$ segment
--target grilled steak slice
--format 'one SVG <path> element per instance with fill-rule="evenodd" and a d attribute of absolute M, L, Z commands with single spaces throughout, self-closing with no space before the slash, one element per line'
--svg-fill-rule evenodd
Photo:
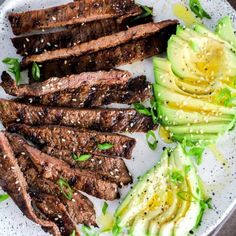
<path fill-rule="evenodd" d="M 170 25 L 164 28 L 158 32 L 150 36 L 122 44 L 109 48 L 77 57 L 72 57 L 64 60 L 60 59 L 44 63 L 41 64 L 40 72 L 42 81 L 51 77 L 61 77 L 65 76 L 69 74 L 78 74 L 87 71 L 91 71 L 108 70 L 118 66 L 142 60 L 148 58 L 165 51 L 167 47 L 167 42 L 171 35 L 175 33 L 176 29 L 176 22 L 171 22 Z M 31 76 L 31 73 L 28 75 Z"/>
<path fill-rule="evenodd" d="M 141 7 L 135 5 L 132 0 L 118 1 L 120 0 L 107 0 L 109 1 L 98 0 L 94 1 L 92 0 L 84 1 L 86 0 L 81 0 L 77 2 L 73 2 L 58 6 L 45 9 L 36 10 L 19 13 L 10 13 L 8 17 L 12 27 L 13 33 L 17 35 L 24 33 L 29 32 L 36 29 L 42 29 L 58 27 L 93 21 L 97 20 L 117 17 L 125 15 L 129 15 L 131 16 L 140 14 L 142 12 Z"/>
<path fill-rule="evenodd" d="M 125 30 L 128 27 L 152 21 L 152 17 L 146 17 L 139 20 L 135 20 L 135 18 L 128 19 L 124 21 L 120 22 L 119 19 L 114 18 L 106 19 L 84 23 L 75 25 L 68 29 L 57 32 L 51 33 L 31 35 L 30 36 L 16 37 L 11 39 L 14 46 L 17 50 L 17 53 L 23 56 L 35 54 L 39 54 L 46 51 L 56 50 L 60 48 L 67 48 L 72 46 L 78 44 L 90 41 L 98 38 Z"/>
<path fill-rule="evenodd" d="M 83 191 L 89 194 L 99 198 L 109 200 L 113 200 L 119 197 L 117 185 L 114 183 L 112 183 L 102 180 L 99 175 L 86 170 L 73 169 L 69 167 L 69 165 L 62 161 L 41 152 L 35 148 L 28 145 L 24 145 L 28 155 L 41 174 L 45 178 L 53 181 L 57 181 L 62 178 L 69 182 L 75 189 Z"/>
<path fill-rule="evenodd" d="M 45 147 L 42 151 L 46 153 L 51 156 L 53 156 L 68 163 L 71 167 L 82 169 L 87 169 L 91 171 L 93 171 L 103 176 L 107 179 L 113 182 L 115 182 L 121 185 L 125 185 L 130 183 L 132 182 L 132 178 L 123 160 L 119 158 L 115 158 L 96 155 L 92 155 L 88 160 L 80 162 L 81 161 L 77 161 L 72 158 L 72 154 L 76 154 L 79 158 L 79 156 L 84 153 L 71 153 L 71 151 L 67 150 L 60 150 L 50 147 Z"/>
<path fill-rule="evenodd" d="M 147 131 L 155 128 L 151 117 L 141 115 L 134 109 L 76 109 L 66 108 L 39 106 L 28 105 L 13 101 L 2 99 L 0 99 L 0 118 L 3 124 L 6 126 L 12 123 L 20 122 L 24 124 L 31 125 L 59 125 L 71 127 L 76 127 L 81 129 L 85 129 L 108 132 L 147 132 Z"/>
<path fill-rule="evenodd" d="M 136 78 L 131 78 L 131 74 L 129 72 L 116 70 L 112 70 L 108 72 L 104 71 L 82 73 L 78 75 L 72 75 L 61 78 L 52 78 L 41 83 L 26 84 L 17 86 L 16 83 L 7 72 L 2 72 L 2 81 L 1 85 L 8 94 L 19 97 L 22 96 L 27 98 L 21 99 L 21 101 L 29 103 L 39 103 L 44 105 L 53 106 L 83 107 L 96 107 L 113 103 L 124 103 L 129 104 L 146 100 L 151 97 L 151 88 L 150 83 L 147 82 L 145 76 L 141 76 Z"/>
<path fill-rule="evenodd" d="M 102 155 L 114 157 L 123 157 L 129 159 L 131 158 L 132 151 L 135 145 L 135 139 L 122 135 L 117 134 L 103 133 L 92 131 L 85 131 L 74 128 L 59 126 L 50 126 L 32 127 L 22 124 L 13 124 L 8 127 L 9 132 L 17 132 L 21 134 L 27 138 L 34 143 L 38 144 L 42 148 L 45 146 L 49 146 L 58 149 L 64 149 L 69 150 L 72 152 L 76 152 L 91 153 L 97 155 Z M 103 150 L 99 149 L 98 144 L 103 144 L 108 143 L 114 145 L 109 149 Z"/>
<path fill-rule="evenodd" d="M 69 48 L 65 48 L 52 51 L 45 52 L 39 55 L 34 55 L 28 56 L 23 59 L 21 64 L 23 68 L 26 68 L 34 62 L 43 63 L 56 60 L 62 62 L 66 61 L 67 59 L 69 64 L 73 62 L 74 64 L 80 56 L 93 53 L 120 45 L 125 44 L 131 41 L 135 41 L 141 39 L 146 38 L 159 32 L 169 26 L 176 26 L 177 22 L 169 20 L 157 23 L 149 23 L 132 27 L 124 31 L 118 32 L 118 33 L 102 37 L 96 40 L 94 40 L 77 45 L 73 46 Z"/>
<path fill-rule="evenodd" d="M 37 211 L 34 207 L 34 202 L 27 192 L 28 186 L 18 164 L 13 152 L 7 139 L 3 132 L 1 132 L 0 135 L 0 184 L 4 191 L 8 193 L 24 214 L 30 219 L 36 223 L 42 226 L 44 230 L 49 232 L 55 236 L 60 236 L 61 234 L 58 227 L 55 223 L 51 221 L 46 219 L 42 213 Z"/>
<path fill-rule="evenodd" d="M 24 139 L 16 134 L 5 133 L 17 158 L 17 161 L 22 171 L 31 190 L 31 191 L 45 193 L 59 197 L 61 201 L 66 207 L 68 212 L 71 217 L 77 224 L 81 224 L 92 225 L 96 226 L 96 218 L 95 220 L 96 214 L 92 202 L 88 198 L 84 196 L 79 192 L 75 192 L 73 195 L 73 201 L 68 200 L 61 192 L 59 185 L 51 181 L 42 177 L 36 169 L 33 163 L 30 159 L 25 150 L 24 145 L 28 143 Z"/>
<path fill-rule="evenodd" d="M 62 236 L 67 236 L 71 235 L 72 232 L 75 231 L 76 235 L 80 235 L 77 229 L 76 223 L 73 220 L 68 213 L 66 208 L 56 196 L 50 195 L 30 190 L 30 196 L 34 199 L 34 203 L 36 207 L 52 221 L 54 221 L 57 225 L 60 231 Z"/>

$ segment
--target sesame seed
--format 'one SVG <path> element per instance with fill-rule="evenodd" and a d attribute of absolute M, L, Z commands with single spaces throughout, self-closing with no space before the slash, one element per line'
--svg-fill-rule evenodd
<path fill-rule="evenodd" d="M 53 15 L 52 20 L 56 21 L 56 17 L 54 16 Z"/>
<path fill-rule="evenodd" d="M 20 122 L 22 120 L 18 118 L 17 117 L 16 122 Z"/>
<path fill-rule="evenodd" d="M 62 142 L 65 142 L 67 140 L 63 138 L 62 137 Z"/>
<path fill-rule="evenodd" d="M 43 38 L 39 41 L 42 43 L 44 43 L 44 39 Z"/>
<path fill-rule="evenodd" d="M 101 161 L 100 159 L 99 164 L 102 164 L 102 160 Z"/>
<path fill-rule="evenodd" d="M 29 38 L 24 39 L 28 42 L 30 41 Z"/>

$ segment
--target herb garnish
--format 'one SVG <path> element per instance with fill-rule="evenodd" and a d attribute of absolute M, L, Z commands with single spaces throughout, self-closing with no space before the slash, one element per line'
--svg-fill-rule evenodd
<path fill-rule="evenodd" d="M 67 181 L 61 178 L 57 181 L 57 182 L 63 195 L 69 200 L 72 200 L 73 196 L 73 191 L 71 187 Z"/>
<path fill-rule="evenodd" d="M 89 226 L 85 225 L 84 224 L 81 228 L 82 233 L 83 231 L 84 236 L 97 236 L 100 234 L 98 232 L 94 232 Z"/>
<path fill-rule="evenodd" d="M 75 232 L 76 234 L 76 231 L 74 229 L 70 235 L 71 236 L 76 236 Z"/>
<path fill-rule="evenodd" d="M 139 103 L 134 103 L 133 105 L 136 111 L 141 114 L 143 115 L 152 117 L 153 123 L 156 124 L 158 123 L 157 106 L 157 104 L 155 100 L 151 100 L 150 103 L 151 107 L 150 108 L 146 108 L 143 104 Z"/>
<path fill-rule="evenodd" d="M 14 73 L 15 79 L 17 84 L 19 84 L 19 83 L 21 79 L 20 68 L 20 64 L 19 59 L 15 58 L 10 58 L 8 57 L 4 59 L 3 60 L 2 62 L 8 65 L 9 65 L 8 71 L 12 73 L 13 75 Z"/>
<path fill-rule="evenodd" d="M 236 98 L 234 95 L 233 97 L 231 91 L 227 88 L 223 88 L 225 89 L 222 89 L 219 93 L 217 97 L 217 101 L 219 104 L 223 104 L 225 106 L 230 106 L 235 105 L 235 102 Z"/>
<path fill-rule="evenodd" d="M 153 15 L 153 11 L 151 7 L 150 9 L 149 7 L 144 5 L 140 5 L 140 6 L 142 9 L 142 14 L 137 16 L 130 21 L 136 21 L 136 20 L 144 18 L 148 16 L 152 16 Z"/>
<path fill-rule="evenodd" d="M 143 104 L 139 103 L 134 103 L 133 105 L 136 111 L 141 114 L 147 116 L 152 116 L 150 109 L 151 108 L 146 108 Z"/>
<path fill-rule="evenodd" d="M 192 166 L 189 165 L 185 166 L 185 174 L 189 173 L 190 169 L 191 171 L 191 167 Z"/>
<path fill-rule="evenodd" d="M 107 143 L 97 144 L 97 148 L 101 150 L 107 150 L 112 148 L 113 146 L 113 144 L 106 142 Z"/>
<path fill-rule="evenodd" d="M 79 156 L 78 156 L 74 153 L 72 153 L 72 158 L 76 161 L 82 161 L 80 162 L 88 160 L 90 158 L 91 158 L 92 155 L 90 154 L 82 154 Z"/>
<path fill-rule="evenodd" d="M 103 216 L 104 214 L 105 216 L 108 208 L 108 206 L 107 202 L 104 202 L 102 209 Z"/>
<path fill-rule="evenodd" d="M 6 200 L 10 197 L 8 194 L 1 194 L 0 197 L 0 202 L 2 202 Z"/>
<path fill-rule="evenodd" d="M 182 145 L 183 148 L 186 155 L 195 157 L 196 159 L 197 164 L 200 165 L 202 163 L 202 159 L 203 153 L 205 149 L 206 148 L 200 147 L 195 147 L 191 146 L 189 147 L 187 143 L 186 139 L 184 139 Z"/>
<path fill-rule="evenodd" d="M 147 142 L 149 147 L 153 150 L 156 150 L 158 142 L 156 138 L 155 133 L 151 130 L 147 132 L 146 137 Z"/>
<path fill-rule="evenodd" d="M 196 13 L 194 14 L 201 19 L 205 18 L 204 17 L 208 19 L 211 19 L 211 16 L 204 10 L 199 1 L 200 0 L 190 0 L 189 2 L 190 10 L 191 8 L 192 12 Z"/>
<path fill-rule="evenodd" d="M 39 81 L 40 79 L 40 69 L 38 65 L 36 65 L 38 64 L 34 62 L 32 66 L 32 71 L 31 71 L 33 78 L 35 81 Z"/>
<path fill-rule="evenodd" d="M 171 176 L 171 181 L 175 184 L 177 185 L 181 183 L 183 183 L 184 179 L 184 176 L 178 171 L 173 171 L 172 173 L 171 171 L 170 178 Z"/>
<path fill-rule="evenodd" d="M 121 234 L 122 230 L 123 229 L 119 226 L 120 222 L 120 219 L 118 218 L 116 218 L 115 223 L 112 229 L 113 236 L 119 236 Z"/>

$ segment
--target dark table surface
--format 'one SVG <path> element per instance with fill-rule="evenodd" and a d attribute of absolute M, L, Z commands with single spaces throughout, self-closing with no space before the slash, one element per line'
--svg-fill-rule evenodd
<path fill-rule="evenodd" d="M 227 221 L 216 230 L 215 233 L 212 234 L 212 236 L 236 236 L 236 210 L 235 210 Z M 228 0 L 235 9 L 236 9 L 236 0 Z M 4 3 L 4 0 L 0 0 L 0 5 L 3 1 Z"/>

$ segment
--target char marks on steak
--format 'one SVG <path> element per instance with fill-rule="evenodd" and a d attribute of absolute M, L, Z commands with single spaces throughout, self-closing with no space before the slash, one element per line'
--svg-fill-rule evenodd
<path fill-rule="evenodd" d="M 76 168 L 83 169 L 87 169 L 91 171 L 95 172 L 101 175 L 106 179 L 112 181 L 110 182 L 115 182 L 122 185 L 126 185 L 130 183 L 132 183 L 132 177 L 131 177 L 123 159 L 119 158 L 108 157 L 96 155 L 92 155 L 88 160 L 84 161 L 77 161 L 72 158 L 72 154 L 76 154 L 77 158 L 78 157 L 84 153 L 72 153 L 71 151 L 67 150 L 60 150 L 50 147 L 46 147 L 41 150 L 51 156 L 53 156 L 68 163 L 71 167 Z"/>
<path fill-rule="evenodd" d="M 57 225 L 53 222 L 47 219 L 42 212 L 37 211 L 34 207 L 34 201 L 29 195 L 27 191 L 28 189 L 28 185 L 21 171 L 13 152 L 7 139 L 4 133 L 0 131 L 0 184 L 4 191 L 8 193 L 24 214 L 30 219 L 36 223 L 42 226 L 44 230 L 49 232 L 55 236 L 60 236 L 61 234 Z"/>
<path fill-rule="evenodd" d="M 117 0 L 107 0 L 109 1 L 99 0 L 94 1 L 92 0 L 81 0 L 77 2 L 72 2 L 62 5 L 44 9 L 29 11 L 21 13 L 10 13 L 8 17 L 12 27 L 14 34 L 17 35 L 39 29 L 44 29 L 72 25 L 77 23 L 81 23 L 104 19 L 114 18 L 125 15 L 127 18 L 127 15 L 133 16 L 141 14 L 142 10 L 139 6 L 134 4 L 133 0 L 127 0 L 123 1 Z"/>
<path fill-rule="evenodd" d="M 103 132 L 147 132 L 147 131 L 155 128 L 151 117 L 145 116 L 139 113 L 134 109 L 129 109 L 109 108 L 105 109 L 101 108 L 93 109 L 81 109 L 57 107 L 38 106 L 30 105 L 25 104 L 10 100 L 0 99 L 0 118 L 3 124 L 6 126 L 13 123 L 21 123 L 34 126 L 41 125 L 59 125 L 71 127 L 75 127 L 80 129 L 93 130 Z"/>
<path fill-rule="evenodd" d="M 16 134 L 4 133 L 8 139 L 14 153 L 17 158 L 17 161 L 32 192 L 37 193 L 45 193 L 49 195 L 53 195 L 60 198 L 61 202 L 65 205 L 70 216 L 77 224 L 83 224 L 96 226 L 96 218 L 95 220 L 96 214 L 92 202 L 86 197 L 79 192 L 75 192 L 73 195 L 73 201 L 68 200 L 61 192 L 60 187 L 55 183 L 50 180 L 43 177 L 37 170 L 26 151 L 24 147 L 27 143 L 23 138 Z"/>
<path fill-rule="evenodd" d="M 72 187 L 80 191 L 80 190 L 85 192 L 96 197 L 107 200 L 113 200 L 119 198 L 118 188 L 117 184 L 108 182 L 103 180 L 99 174 L 87 170 L 75 169 L 71 169 L 69 165 L 63 161 L 56 158 L 50 156 L 29 145 L 24 145 L 25 150 L 34 164 L 37 168 L 37 169 L 43 177 L 50 180 L 55 181 L 59 180 L 60 178 L 64 179 L 69 182 Z"/>
<path fill-rule="evenodd" d="M 21 63 L 22 68 L 26 68 L 30 66 L 33 62 L 40 63 L 46 63 L 52 61 L 57 61 L 63 63 L 67 60 L 69 64 L 72 62 L 76 62 L 83 55 L 94 53 L 110 48 L 113 48 L 131 42 L 133 42 L 156 35 L 164 30 L 168 27 L 172 26 L 172 28 L 177 25 L 177 21 L 173 20 L 174 21 L 169 20 L 156 23 L 149 23 L 136 26 L 130 28 L 124 31 L 118 32 L 118 33 L 106 36 L 87 42 L 67 48 L 60 49 L 52 51 L 45 52 L 41 54 L 37 55 L 31 55 L 24 58 Z M 156 48 L 156 52 L 167 49 L 165 48 Z M 163 37 L 161 38 L 157 38 L 156 41 L 162 41 Z"/>
<path fill-rule="evenodd" d="M 135 139 L 124 135 L 107 133 L 102 133 L 93 131 L 89 131 L 79 130 L 75 128 L 59 126 L 48 126 L 32 127 L 22 124 L 12 124 L 7 128 L 10 132 L 22 134 L 25 137 L 42 148 L 48 146 L 58 149 L 62 149 L 69 150 L 72 152 L 76 152 L 91 153 L 97 155 L 102 155 L 114 157 L 123 157 L 129 159 L 131 158 L 131 155 L 136 142 Z M 113 145 L 110 149 L 102 150 L 98 148 L 98 144 L 102 144 L 104 143 L 109 143 Z"/>
<path fill-rule="evenodd" d="M 146 81 L 146 77 L 142 76 L 135 78 L 131 78 L 131 74 L 129 72 L 117 70 L 108 71 L 88 72 L 75 75 L 71 75 L 61 78 L 51 78 L 41 83 L 25 84 L 17 86 L 16 83 L 7 72 L 3 72 L 1 77 L 2 81 L 1 86 L 4 88 L 5 92 L 11 95 L 21 97 L 27 97 L 20 100 L 28 103 L 34 103 L 52 106 L 82 107 L 96 107 L 113 103 L 121 103 L 130 104 L 143 101 L 151 97 L 151 87 L 150 83 Z"/>
<path fill-rule="evenodd" d="M 87 71 L 91 71 L 108 70 L 118 66 L 142 60 L 148 58 L 165 51 L 167 47 L 167 41 L 174 32 L 175 34 L 177 22 L 175 21 L 166 21 L 165 23 L 161 22 L 167 26 L 152 35 L 127 42 L 128 43 L 121 44 L 95 52 L 90 52 L 86 54 L 77 57 L 73 57 L 65 59 L 58 59 L 53 61 L 49 61 L 41 64 L 40 72 L 42 81 L 51 77 L 61 77 L 65 76 L 69 74 L 78 74 Z"/>
<path fill-rule="evenodd" d="M 127 19 L 121 22 L 119 19 L 114 18 L 106 19 L 95 21 L 79 24 L 73 25 L 70 29 L 66 29 L 61 31 L 50 33 L 39 34 L 27 36 L 17 37 L 11 39 L 14 46 L 17 50 L 17 53 L 23 56 L 42 53 L 46 51 L 50 51 L 55 50 L 62 48 L 67 48 L 77 44 L 79 44 L 93 40 L 98 38 L 125 30 L 128 27 L 152 21 L 152 17 L 146 17 L 139 20 Z"/>

